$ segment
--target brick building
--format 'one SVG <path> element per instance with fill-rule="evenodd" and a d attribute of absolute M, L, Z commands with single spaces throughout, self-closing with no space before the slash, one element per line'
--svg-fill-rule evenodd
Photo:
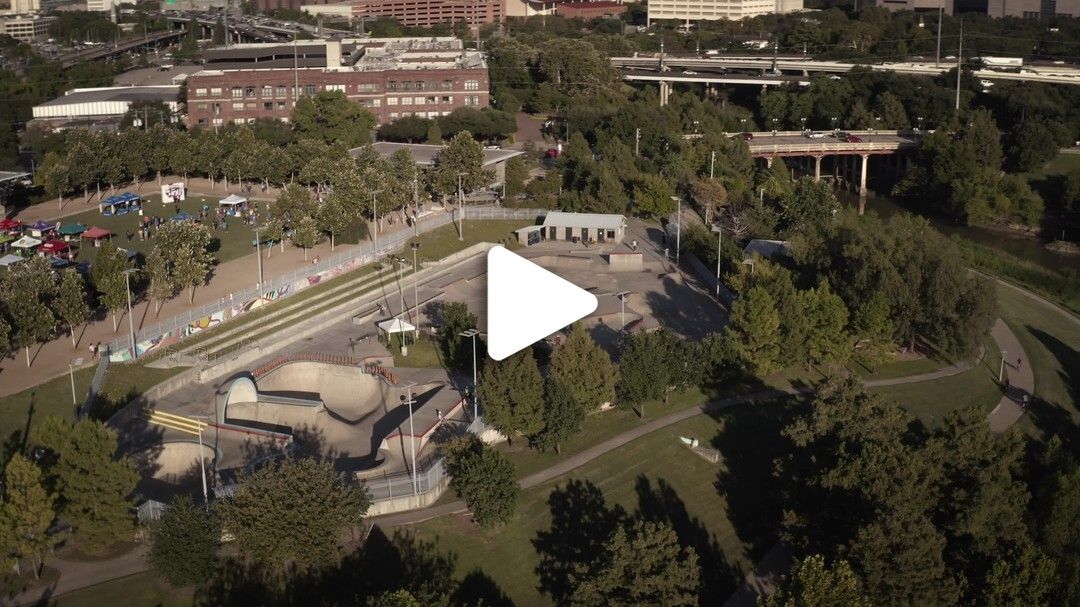
<path fill-rule="evenodd" d="M 566 2 L 555 4 L 555 11 L 557 15 L 567 18 L 573 18 L 586 20 L 591 19 L 618 15 L 626 12 L 627 6 L 618 2 L 610 1 L 596 1 L 592 2 Z"/>
<path fill-rule="evenodd" d="M 303 41 L 296 44 L 246 44 L 206 52 L 206 68 L 189 76 L 187 80 L 188 127 L 212 127 L 226 124 L 251 122 L 258 118 L 274 118 L 287 121 L 299 95 L 313 95 L 320 91 L 341 91 L 350 99 L 370 110 L 380 124 L 411 115 L 430 118 L 440 116 L 462 107 L 484 108 L 489 104 L 487 66 L 481 53 L 464 50 L 460 40 L 453 38 L 396 38 L 392 39 L 357 39 L 338 41 Z"/>
<path fill-rule="evenodd" d="M 348 0 L 331 4 L 322 4 L 306 1 L 301 9 L 309 14 L 339 17 L 347 12 L 350 19 L 386 17 L 395 19 L 401 25 L 407 27 L 429 27 L 437 24 L 465 22 L 473 26 L 500 21 L 504 14 L 504 0 Z"/>

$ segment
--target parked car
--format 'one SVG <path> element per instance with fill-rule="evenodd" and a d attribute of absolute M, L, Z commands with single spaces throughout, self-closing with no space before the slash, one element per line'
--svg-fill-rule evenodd
<path fill-rule="evenodd" d="M 745 141 L 752 141 L 754 138 L 753 134 L 748 132 L 744 132 L 739 136 Z"/>
<path fill-rule="evenodd" d="M 560 154 L 559 150 L 555 148 L 549 148 L 545 154 L 546 158 L 553 159 L 558 158 Z"/>
<path fill-rule="evenodd" d="M 825 137 L 825 132 L 818 132 L 807 130 L 804 134 L 807 138 L 814 139 L 820 139 Z"/>
<path fill-rule="evenodd" d="M 698 75 L 698 72 L 689 70 L 685 70 L 683 73 L 683 75 Z"/>
<path fill-rule="evenodd" d="M 863 142 L 862 138 L 855 135 L 848 135 L 845 140 L 848 143 L 861 143 Z"/>

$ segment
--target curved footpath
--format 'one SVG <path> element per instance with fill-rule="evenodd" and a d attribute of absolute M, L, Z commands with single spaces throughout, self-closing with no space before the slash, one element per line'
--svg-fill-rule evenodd
<path fill-rule="evenodd" d="M 559 477 L 641 437 L 698 415 L 720 411 L 731 407 L 807 393 L 812 389 L 788 389 L 767 390 L 713 401 L 656 418 L 571 456 L 550 467 L 520 479 L 518 484 L 524 489 L 529 489 Z M 52 586 L 23 593 L 14 598 L 17 604 L 31 603 L 145 571 L 149 568 L 144 557 L 148 550 L 143 546 L 109 561 L 77 562 L 54 558 L 48 564 L 60 573 L 58 581 Z M 1017 404 L 1024 393 L 1033 394 L 1034 378 L 1029 365 L 1024 364 L 1018 370 L 1013 363 L 1009 368 L 1012 386 L 988 418 L 991 428 L 998 432 L 1004 431 L 1024 413 Z M 466 512 L 467 508 L 461 500 L 445 504 L 371 519 L 374 524 L 384 527 L 418 523 L 442 516 Z M 958 374 L 970 369 L 975 363 L 968 361 L 951 365 L 930 373 L 865 382 L 870 387 L 908 384 L 935 380 Z M 990 334 L 1001 349 L 1026 359 L 1018 340 L 1005 323 L 998 318 Z M 764 572 L 754 570 L 760 576 Z"/>

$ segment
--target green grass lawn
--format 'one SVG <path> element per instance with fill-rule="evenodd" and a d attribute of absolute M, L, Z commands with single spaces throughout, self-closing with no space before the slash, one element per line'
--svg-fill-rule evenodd
<path fill-rule="evenodd" d="M 503 245 L 512 250 L 519 247 L 514 230 L 532 224 L 526 220 L 490 220 L 474 221 L 466 220 L 464 232 L 465 237 L 464 241 L 458 240 L 458 229 L 456 223 L 435 229 L 412 239 L 400 249 L 407 258 L 413 242 L 419 241 L 421 246 L 418 255 L 420 260 L 438 260 L 479 242 L 489 242 Z"/>
<path fill-rule="evenodd" d="M 194 593 L 194 588 L 174 588 L 151 572 L 146 572 L 93 586 L 56 597 L 49 604 L 58 607 L 98 607 L 104 605 L 120 605 L 170 607 L 191 606 Z"/>
<path fill-rule="evenodd" d="M 651 518 L 668 520 L 686 544 L 694 544 L 707 577 L 705 604 L 720 604 L 736 586 L 744 573 L 774 541 L 770 532 L 759 535 L 763 528 L 745 524 L 744 513 L 752 502 L 769 493 L 767 489 L 739 494 L 731 505 L 718 491 L 718 486 L 733 488 L 734 476 L 744 477 L 743 473 L 730 471 L 723 460 L 717 466 L 695 455 L 679 441 L 679 436 L 693 436 L 740 461 L 738 444 L 750 438 L 735 437 L 747 424 L 760 426 L 763 420 L 775 418 L 749 407 L 716 417 L 699 416 L 650 434 L 581 467 L 565 477 L 524 492 L 512 522 L 494 530 L 479 530 L 463 516 L 443 517 L 414 526 L 421 540 L 436 540 L 438 547 L 456 554 L 456 569 L 460 578 L 479 567 L 519 606 L 550 604 L 550 600 L 539 593 L 536 568 L 541 559 L 533 543 L 539 532 L 551 529 L 553 512 L 547 500 L 554 490 L 563 496 L 571 479 L 591 483 L 602 492 L 608 508 L 618 507 L 633 516 L 640 512 Z M 569 506 L 559 509 L 560 518 L 570 522 L 568 542 L 576 541 L 577 519 L 589 520 L 589 512 Z M 771 467 L 766 435 L 753 454 Z M 762 432 L 776 436 L 776 423 L 770 423 L 769 429 L 759 428 Z M 603 437 L 589 436 L 590 442 L 600 441 Z M 768 475 L 757 480 L 768 485 Z M 756 465 L 745 472 L 762 470 Z M 762 518 L 769 516 L 757 508 Z"/>
<path fill-rule="evenodd" d="M 81 406 L 85 398 L 97 366 L 91 365 L 76 370 L 74 374 L 76 401 L 78 405 L 72 405 L 71 377 L 66 374 L 20 392 L 0 397 L 0 441 L 4 441 L 5 452 L 10 445 L 20 446 L 25 437 L 25 432 L 39 421 L 51 415 L 56 415 L 66 419 L 74 419 L 77 406 Z M 14 361 L 5 368 L 4 373 L 18 373 L 20 364 L 26 364 L 21 359 L 22 353 L 16 353 Z"/>
<path fill-rule="evenodd" d="M 1028 359 L 1025 364 L 1030 364 L 1034 370 L 1036 398 L 1029 415 L 1022 419 L 1023 428 L 1036 438 L 1045 438 L 1051 434 L 1060 434 L 1064 438 L 1073 442 L 1080 441 L 1080 327 L 1055 312 L 1008 287 L 998 285 L 999 312 L 1002 318 L 1016 334 L 1025 350 Z"/>
<path fill-rule="evenodd" d="M 139 240 L 137 230 L 142 219 L 137 213 L 109 217 L 101 215 L 96 205 L 91 205 L 88 210 L 62 219 L 63 224 L 78 222 L 88 227 L 97 226 L 114 232 L 113 242 L 122 248 L 148 254 L 153 246 L 154 240 Z M 240 219 L 231 218 L 227 221 L 228 231 L 221 227 L 215 231 L 210 224 L 212 239 L 210 250 L 219 263 L 242 257 L 253 252 L 252 242 L 255 233 Z M 143 207 L 145 216 L 156 216 L 167 220 L 181 210 L 197 217 L 204 204 L 209 208 L 211 213 L 216 212 L 218 197 L 190 196 L 178 205 L 170 204 L 164 207 L 160 202 L 160 195 L 155 193 L 145 197 Z M 78 254 L 77 261 L 92 261 L 98 250 L 85 241 Z M 127 233 L 133 234 L 129 240 Z"/>
<path fill-rule="evenodd" d="M 399 367 L 428 368 L 443 368 L 442 357 L 438 344 L 427 338 L 422 338 L 417 342 L 411 342 L 412 337 L 410 333 L 408 344 L 408 355 L 404 357 L 396 347 L 397 342 L 396 337 L 394 341 L 395 346 L 393 350 L 394 358 L 394 366 Z"/>

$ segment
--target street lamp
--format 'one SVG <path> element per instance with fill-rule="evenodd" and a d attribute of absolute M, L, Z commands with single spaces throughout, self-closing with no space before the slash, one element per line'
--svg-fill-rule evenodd
<path fill-rule="evenodd" d="M 478 329 L 472 328 L 459 333 L 460 336 L 472 339 L 473 369 L 473 392 L 474 420 L 478 418 L 477 393 L 477 367 L 476 344 L 476 336 L 481 333 Z"/>
<path fill-rule="evenodd" d="M 374 190 L 372 193 L 373 228 L 373 258 L 378 258 L 378 221 L 376 201 L 376 194 L 381 193 L 381 190 Z"/>
<path fill-rule="evenodd" d="M 200 458 L 200 471 L 203 497 L 204 499 L 204 504 L 208 505 L 208 496 L 207 483 L 205 471 L 204 447 L 202 439 L 203 430 L 205 429 L 206 423 L 202 422 L 199 426 L 197 435 L 198 439 Z M 192 415 L 191 417 L 196 419 L 203 420 L 208 419 L 208 416 L 202 415 Z"/>
<path fill-rule="evenodd" d="M 414 343 L 418 341 L 418 327 L 419 323 L 418 304 L 417 271 L 418 273 L 417 253 L 421 245 L 419 242 L 413 242 L 410 246 L 413 252 L 413 276 L 414 298 L 414 312 L 413 316 L 414 328 Z"/>
<path fill-rule="evenodd" d="M 998 381 L 1000 385 L 1003 381 L 1004 363 L 1007 353 L 1004 349 L 1001 352 L 1001 358 L 999 368 L 999 376 Z"/>
<path fill-rule="evenodd" d="M 69 372 L 71 387 L 73 405 L 78 406 L 73 373 L 74 367 L 83 365 L 84 359 L 81 357 L 77 357 L 69 361 Z"/>
<path fill-rule="evenodd" d="M 720 281 L 722 249 L 722 227 L 718 225 L 713 227 L 713 229 L 718 235 L 717 261 L 716 270 L 716 280 L 717 278 L 716 293 L 718 298 L 720 294 Z"/>
<path fill-rule="evenodd" d="M 918 126 L 918 130 L 920 133 L 923 129 L 923 125 L 924 119 L 922 116 L 918 116 L 920 117 L 917 117 Z"/>
<path fill-rule="evenodd" d="M 710 174 L 710 179 L 714 179 L 714 167 L 716 155 L 716 151 L 712 149 L 710 156 L 710 169 L 709 176 Z"/>
<path fill-rule="evenodd" d="M 401 337 L 402 356 L 407 356 L 407 348 L 405 342 L 406 332 L 402 330 L 401 321 L 402 315 L 406 314 L 406 307 L 403 290 L 401 287 L 400 274 L 397 281 L 399 290 L 400 304 L 399 313 L 397 316 L 399 333 Z M 402 257 L 394 257 L 399 266 L 399 270 L 403 271 L 407 267 L 408 261 Z"/>
<path fill-rule="evenodd" d="M 261 246 L 260 231 L 266 227 L 257 225 L 254 229 L 258 264 L 258 284 L 261 298 L 263 291 L 263 270 L 261 258 Z"/>
<path fill-rule="evenodd" d="M 626 297 L 631 293 L 628 291 L 620 291 L 612 295 L 616 296 L 620 301 L 620 317 L 621 329 L 625 330 L 626 325 L 625 320 L 625 305 Z"/>
<path fill-rule="evenodd" d="M 834 133 L 838 131 L 837 126 L 838 118 L 834 116 L 830 118 L 832 125 L 832 126 Z"/>
<path fill-rule="evenodd" d="M 207 416 L 201 415 L 184 416 L 155 410 L 150 412 L 149 419 L 150 423 L 191 435 L 197 435 L 198 439 L 203 498 L 205 507 L 209 508 L 207 485 L 205 471 L 205 457 L 202 439 L 202 432 L 209 424 L 205 421 L 200 421 L 207 419 Z"/>
<path fill-rule="evenodd" d="M 803 132 L 804 131 L 806 130 L 806 124 L 807 118 L 803 117 L 801 118 L 800 119 Z"/>
<path fill-rule="evenodd" d="M 675 259 L 676 265 L 679 265 L 681 244 L 681 197 L 673 196 L 672 198 L 676 199 L 677 203 L 677 227 L 676 244 Z"/>
<path fill-rule="evenodd" d="M 136 359 L 138 355 L 137 351 L 131 299 L 130 280 L 130 275 L 139 271 L 134 268 L 128 268 L 122 272 L 125 277 L 125 281 L 127 300 L 128 315 L 130 334 L 130 339 L 132 354 L 132 360 Z"/>
<path fill-rule="evenodd" d="M 458 204 L 459 218 L 459 241 L 463 241 L 463 224 L 464 210 L 463 206 L 464 200 L 463 201 L 462 178 L 467 174 L 464 172 L 457 172 L 458 184 L 458 198 L 459 206 Z"/>
<path fill-rule="evenodd" d="M 777 132 L 777 124 L 778 120 L 777 118 L 773 118 L 771 119 L 772 125 L 772 133 L 774 137 L 776 136 Z"/>
<path fill-rule="evenodd" d="M 400 396 L 401 403 L 408 407 L 410 443 L 411 447 L 412 475 L 412 479 L 414 491 L 414 495 L 418 494 L 419 490 L 416 466 L 416 438 L 414 433 L 413 414 L 413 408 L 415 401 L 412 397 L 412 388 L 417 384 L 414 382 L 409 382 L 403 386 L 407 391 L 407 395 Z"/>

